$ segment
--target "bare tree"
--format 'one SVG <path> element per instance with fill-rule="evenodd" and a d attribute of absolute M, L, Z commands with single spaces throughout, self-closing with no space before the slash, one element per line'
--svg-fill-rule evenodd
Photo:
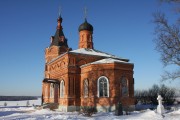
<path fill-rule="evenodd" d="M 164 16 L 166 15 L 160 12 L 156 12 L 158 13 L 153 14 L 154 19 L 153 21 L 156 26 L 155 29 L 155 35 L 156 37 L 154 41 L 155 41 L 156 45 L 156 49 L 161 55 L 161 60 L 165 67 L 169 65 L 174 65 L 178 68 L 176 70 L 172 72 L 167 71 L 166 70 L 162 76 L 162 80 L 174 80 L 180 78 L 180 24 L 177 22 L 176 22 L 173 24 L 169 24 L 168 19 Z M 180 5 L 180 0 L 160 0 L 163 1 L 168 2 L 172 2 Z M 179 21 L 179 18 L 176 20 Z"/>

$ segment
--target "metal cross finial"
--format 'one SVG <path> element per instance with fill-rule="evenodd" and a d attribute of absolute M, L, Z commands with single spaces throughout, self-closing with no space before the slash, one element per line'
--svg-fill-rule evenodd
<path fill-rule="evenodd" d="M 59 11 L 58 16 L 60 17 L 61 16 L 61 12 L 62 12 L 61 6 L 59 6 Z"/>
<path fill-rule="evenodd" d="M 84 11 L 84 18 L 87 19 L 87 8 L 85 6 Z"/>

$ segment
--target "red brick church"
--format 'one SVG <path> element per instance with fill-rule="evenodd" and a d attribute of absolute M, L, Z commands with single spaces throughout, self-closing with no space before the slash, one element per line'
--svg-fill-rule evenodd
<path fill-rule="evenodd" d="M 120 101 L 123 106 L 127 106 L 133 110 L 135 102 L 134 95 L 134 88 L 133 67 L 134 67 L 133 63 L 129 63 L 130 60 L 119 57 L 94 49 L 93 38 L 93 26 L 85 20 L 79 27 L 79 46 L 77 50 L 72 50 L 68 45 L 67 40 L 63 32 L 62 21 L 61 15 L 57 20 L 57 28 L 54 36 L 51 37 L 51 41 L 50 46 L 45 49 L 45 61 L 46 59 L 45 68 L 45 78 L 42 82 L 42 104 L 56 104 L 59 110 L 66 111 L 78 111 L 80 108 L 80 106 L 95 106 L 98 111 L 115 111 L 115 105 Z"/>

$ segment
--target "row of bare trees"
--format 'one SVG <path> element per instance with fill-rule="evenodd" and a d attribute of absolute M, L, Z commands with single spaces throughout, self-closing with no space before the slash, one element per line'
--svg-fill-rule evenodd
<path fill-rule="evenodd" d="M 163 100 L 164 104 L 168 105 L 172 105 L 174 103 L 175 99 L 175 89 L 173 88 L 168 87 L 163 84 L 164 85 L 159 86 L 155 84 L 156 85 L 153 85 L 150 89 L 146 90 L 136 90 L 135 93 L 135 97 L 138 103 L 139 101 L 142 104 L 151 104 L 156 105 L 158 104 L 157 97 L 159 93 L 163 98 Z"/>
<path fill-rule="evenodd" d="M 37 96 L 0 96 L 0 101 L 15 101 L 28 100 L 35 100 L 39 97 Z"/>
<path fill-rule="evenodd" d="M 29 106 L 30 104 L 29 99 L 26 103 L 26 106 Z M 4 106 L 6 107 L 8 105 L 7 102 L 4 102 Z M 17 107 L 19 105 L 17 102 Z M 34 106 L 34 104 L 31 105 Z"/>

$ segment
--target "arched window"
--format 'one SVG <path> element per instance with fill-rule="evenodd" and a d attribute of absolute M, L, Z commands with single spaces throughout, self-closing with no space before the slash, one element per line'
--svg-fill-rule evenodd
<path fill-rule="evenodd" d="M 64 82 L 65 81 L 61 80 L 60 85 L 60 98 L 63 98 L 64 96 Z"/>
<path fill-rule="evenodd" d="M 123 96 L 128 96 L 128 80 L 124 77 L 122 77 L 121 81 L 122 95 Z"/>
<path fill-rule="evenodd" d="M 54 98 L 54 84 L 52 82 L 50 85 L 50 98 Z"/>
<path fill-rule="evenodd" d="M 86 80 L 88 79 L 84 80 L 84 97 L 88 97 L 88 80 Z"/>
<path fill-rule="evenodd" d="M 98 86 L 98 92 L 97 90 L 98 96 L 99 97 L 109 97 L 109 82 L 107 77 L 103 76 L 101 76 L 98 80 L 98 84 L 97 88 Z"/>

